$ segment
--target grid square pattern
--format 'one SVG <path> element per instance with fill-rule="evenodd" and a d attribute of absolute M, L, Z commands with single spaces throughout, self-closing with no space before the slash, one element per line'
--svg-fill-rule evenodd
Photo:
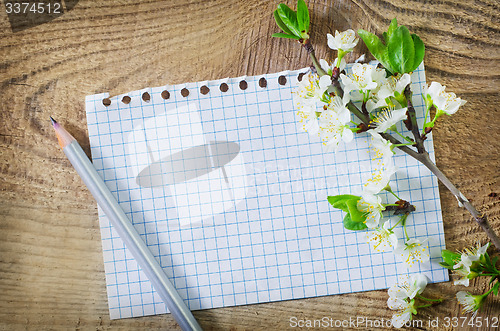
<path fill-rule="evenodd" d="M 284 300 L 387 288 L 402 274 L 424 272 L 433 282 L 448 281 L 448 273 L 438 265 L 440 252 L 445 246 L 437 180 L 426 168 L 398 150 L 393 160 L 399 169 L 390 185 L 396 193 L 416 206 L 408 221 L 408 235 L 418 238 L 428 237 L 432 263 L 407 268 L 390 253 L 375 253 L 366 242 L 365 233 L 343 229 L 341 211 L 333 209 L 325 199 L 328 195 L 361 193 L 363 181 L 371 176 L 372 163 L 369 152 L 367 135 L 361 134 L 335 154 L 325 153 L 319 140 L 300 130 L 292 101 L 292 92 L 302 69 L 266 75 L 159 87 L 130 92 L 131 103 L 121 103 L 122 96 L 111 98 L 111 106 L 105 107 L 102 103 L 105 93 L 86 97 L 87 119 L 94 165 L 191 310 Z M 166 313 L 165 306 L 100 209 L 99 213 L 110 315 L 112 319 Z M 423 118 L 422 88 L 426 81 L 422 64 L 412 75 L 414 103 L 420 122 Z M 425 142 L 428 152 L 434 157 L 431 135 Z M 238 83 L 244 79 L 249 87 L 241 91 Z M 147 91 L 152 99 L 147 103 L 140 96 Z M 263 76 L 267 81 L 267 87 L 261 88 L 258 83 Z M 227 93 L 219 90 L 221 82 L 229 86 Z M 205 95 L 199 92 L 204 84 L 211 90 Z M 183 87 L 191 91 L 187 97 L 180 95 Z M 160 94 L 166 89 L 171 97 L 165 100 Z M 277 83 L 280 76 L 286 76 L 286 85 Z"/>

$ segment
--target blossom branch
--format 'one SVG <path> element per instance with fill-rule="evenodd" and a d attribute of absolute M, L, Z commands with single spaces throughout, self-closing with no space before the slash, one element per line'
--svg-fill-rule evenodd
<path fill-rule="evenodd" d="M 470 213 L 474 219 L 485 232 L 496 248 L 500 251 L 500 239 L 488 223 L 487 216 L 479 213 L 465 197 L 456 187 L 440 170 L 430 158 L 428 152 L 426 151 L 423 143 L 424 139 L 419 130 L 415 111 L 412 101 L 412 94 L 410 85 L 407 85 L 403 91 L 407 101 L 407 109 L 408 119 L 407 123 L 408 129 L 412 131 L 415 140 L 415 144 L 417 151 L 403 144 L 396 138 L 387 133 L 378 133 L 385 139 L 389 141 L 402 151 L 421 162 L 425 166 L 432 172 Z M 370 124 L 370 117 L 359 109 L 351 100 L 346 106 L 351 113 L 352 113 L 368 128 Z M 321 67 L 315 55 L 314 48 L 308 40 L 302 43 L 308 53 L 314 65 L 319 76 L 327 75 Z M 344 92 L 338 79 L 339 75 L 338 68 L 334 68 L 331 79 L 332 81 L 333 90 L 338 97 L 343 97 Z"/>
<path fill-rule="evenodd" d="M 301 43 L 306 50 L 309 55 L 318 74 L 320 76 L 326 75 L 326 73 L 321 67 L 315 55 L 315 52 L 313 47 L 309 39 L 306 40 Z"/>
<path fill-rule="evenodd" d="M 408 118 L 405 122 L 409 130 L 411 130 L 414 136 L 416 147 L 419 153 L 425 153 L 425 148 L 423 144 L 423 140 L 418 127 L 418 121 L 417 123 L 416 113 L 412 103 L 412 92 L 409 83 L 404 90 L 404 94 L 406 98 L 407 102 L 407 114 Z"/>

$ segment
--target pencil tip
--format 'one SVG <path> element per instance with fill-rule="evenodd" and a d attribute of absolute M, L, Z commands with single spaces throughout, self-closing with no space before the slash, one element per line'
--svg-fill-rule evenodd
<path fill-rule="evenodd" d="M 54 125 L 58 122 L 51 117 L 53 116 L 50 116 L 50 118 L 52 125 Z"/>

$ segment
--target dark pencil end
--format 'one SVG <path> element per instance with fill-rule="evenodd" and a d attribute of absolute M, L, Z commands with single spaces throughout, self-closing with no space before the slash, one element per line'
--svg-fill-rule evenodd
<path fill-rule="evenodd" d="M 53 116 L 50 116 L 50 118 L 52 125 L 54 125 L 58 122 L 51 117 Z"/>

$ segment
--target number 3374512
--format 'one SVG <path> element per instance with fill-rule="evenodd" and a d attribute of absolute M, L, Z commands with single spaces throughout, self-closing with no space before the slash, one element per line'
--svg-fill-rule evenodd
<path fill-rule="evenodd" d="M 61 3 L 54 3 L 32 2 L 5 2 L 6 14 L 61 14 L 62 10 Z"/>
<path fill-rule="evenodd" d="M 476 317 L 470 318 L 464 316 L 460 317 L 445 317 L 443 321 L 443 326 L 446 327 L 454 327 L 452 328 L 469 326 L 476 327 L 482 327 L 482 326 L 495 328 L 499 328 L 499 317 Z"/>

